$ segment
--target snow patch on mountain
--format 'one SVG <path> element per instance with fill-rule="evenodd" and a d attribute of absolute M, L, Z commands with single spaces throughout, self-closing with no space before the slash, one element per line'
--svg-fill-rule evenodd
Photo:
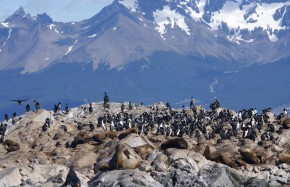
<path fill-rule="evenodd" d="M 8 23 L 4 22 L 1 22 L 1 24 L 5 27 L 9 28 L 9 23 L 7 22 Z"/>
<path fill-rule="evenodd" d="M 52 30 L 54 26 L 55 28 L 56 25 L 55 24 L 51 24 L 48 26 L 50 30 Z"/>
<path fill-rule="evenodd" d="M 155 19 L 156 24 L 158 25 L 155 29 L 159 32 L 162 38 L 164 38 L 164 34 L 166 34 L 168 25 L 171 25 L 171 29 L 175 29 L 173 28 L 178 27 L 182 30 L 188 35 L 190 35 L 190 30 L 188 26 L 185 21 L 185 17 L 180 14 L 174 10 L 170 10 L 172 9 L 168 6 L 164 6 L 162 10 L 155 10 L 157 11 L 153 12 L 153 15 Z"/>
<path fill-rule="evenodd" d="M 72 46 L 69 46 L 67 52 L 66 51 L 65 56 L 69 54 L 75 45 L 78 41 L 79 40 L 75 40 Z"/>
<path fill-rule="evenodd" d="M 207 0 L 200 0 L 196 2 L 197 8 L 198 8 L 198 12 L 192 9 L 192 7 L 188 6 L 187 5 L 188 1 L 186 2 L 181 2 L 181 4 L 185 5 L 185 12 L 189 14 L 193 20 L 198 21 L 202 20 L 202 17 L 204 13 L 204 9 L 207 2 Z"/>
<path fill-rule="evenodd" d="M 7 39 L 6 37 L 6 41 L 3 42 L 2 46 L 5 46 L 8 40 L 10 39 L 12 31 L 12 27 L 11 29 L 8 23 L 1 23 L 4 27 L 9 29 Z M 0 53 L 2 51 L 1 49 Z"/>
<path fill-rule="evenodd" d="M 8 41 L 11 35 L 12 31 L 11 27 L 10 29 L 9 27 L 8 35 L 6 40 L 3 44 L 3 46 L 5 46 L 7 41 Z"/>
<path fill-rule="evenodd" d="M 93 25 L 89 25 L 85 27 L 84 26 L 83 30 L 87 29 Z"/>
<path fill-rule="evenodd" d="M 135 0 L 119 0 L 119 3 L 123 5 L 133 12 L 136 12 L 138 7 L 138 2 Z"/>
<path fill-rule="evenodd" d="M 212 13 L 211 22 L 207 23 L 215 30 L 219 30 L 224 22 L 229 28 L 229 29 L 237 31 L 244 30 L 253 31 L 256 29 L 261 28 L 266 31 L 270 40 L 274 42 L 277 41 L 277 36 L 275 35 L 275 31 L 285 30 L 287 27 L 281 26 L 281 22 L 283 17 L 281 19 L 275 20 L 273 16 L 275 15 L 276 10 L 282 8 L 286 3 L 270 3 L 272 4 L 264 3 L 254 3 L 243 6 L 240 10 L 240 3 L 233 1 L 227 1 L 221 10 Z M 290 2 L 287 2 L 286 5 L 289 5 L 290 5 Z"/>
<path fill-rule="evenodd" d="M 93 38 L 97 36 L 97 34 L 93 34 L 93 35 L 88 36 L 88 38 Z"/>
<path fill-rule="evenodd" d="M 229 35 L 227 36 L 228 40 L 229 40 L 233 42 L 239 44 L 237 45 L 241 45 L 240 41 L 246 42 L 247 43 L 251 43 L 255 41 L 256 40 L 252 39 L 247 40 L 242 38 L 242 34 L 238 31 L 233 35 Z"/>

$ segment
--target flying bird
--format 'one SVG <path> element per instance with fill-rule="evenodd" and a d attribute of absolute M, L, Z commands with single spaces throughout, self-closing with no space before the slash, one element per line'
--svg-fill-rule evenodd
<path fill-rule="evenodd" d="M 12 101 L 16 101 L 20 106 L 24 100 L 25 101 L 29 100 L 30 99 L 26 99 L 20 100 L 22 99 L 18 99 L 16 100 L 10 100 Z"/>

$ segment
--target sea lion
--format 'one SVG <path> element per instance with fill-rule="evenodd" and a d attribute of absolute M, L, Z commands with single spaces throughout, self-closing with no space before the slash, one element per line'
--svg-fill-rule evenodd
<path fill-rule="evenodd" d="M 124 159 L 122 162 L 122 168 L 123 170 L 128 169 L 133 169 L 137 168 L 139 163 L 137 159 L 133 158 L 129 158 L 131 159 Z"/>
<path fill-rule="evenodd" d="M 93 140 L 99 143 L 102 143 L 102 139 L 103 140 L 108 137 L 106 136 L 108 135 L 107 132 L 103 132 L 99 134 L 96 134 L 92 136 Z"/>
<path fill-rule="evenodd" d="M 122 167 L 123 158 L 122 154 L 124 146 L 123 144 L 118 144 L 115 149 L 115 152 L 112 158 L 109 163 L 110 169 L 118 169 Z"/>
<path fill-rule="evenodd" d="M 126 147 L 122 144 L 117 144 L 119 145 L 116 145 L 114 154 L 110 161 L 107 163 L 101 163 L 99 167 L 99 169 L 100 171 L 109 170 L 119 169 L 122 168 L 123 158 L 123 148 Z"/>
<path fill-rule="evenodd" d="M 210 147 L 207 145 L 204 151 L 203 156 L 208 160 L 215 161 L 215 162 L 219 161 L 219 157 L 220 155 L 218 151 L 211 152 Z"/>
<path fill-rule="evenodd" d="M 8 152 L 16 151 L 20 149 L 20 145 L 16 142 L 12 140 L 8 139 L 6 139 L 5 141 L 4 139 L 3 145 L 5 150 Z"/>
<path fill-rule="evenodd" d="M 147 155 L 151 152 L 152 152 L 154 148 L 149 144 L 144 145 L 139 147 L 134 148 L 134 150 L 143 160 L 146 159 Z"/>
<path fill-rule="evenodd" d="M 261 150 L 257 150 L 256 153 L 257 158 L 260 160 L 260 163 L 267 163 L 265 162 L 269 159 L 267 158 L 272 159 L 270 157 L 274 154 L 270 154 L 272 153 L 263 149 Z"/>
<path fill-rule="evenodd" d="M 284 129 L 289 129 L 290 127 L 290 118 L 286 118 L 283 122 L 282 125 Z"/>
<path fill-rule="evenodd" d="M 282 163 L 289 163 L 290 161 L 290 150 L 288 150 L 284 152 L 280 154 L 279 155 L 279 161 L 280 165 Z"/>
<path fill-rule="evenodd" d="M 78 133 L 74 138 L 74 139 L 70 145 L 71 148 L 75 148 L 78 144 L 82 144 L 85 143 L 85 138 L 88 136 L 86 132 L 85 132 L 82 131 Z"/>
<path fill-rule="evenodd" d="M 136 133 L 137 135 L 138 131 L 138 128 L 136 127 L 132 128 L 130 128 L 126 130 L 126 131 L 122 133 L 118 136 L 119 140 L 123 139 L 124 138 L 130 134 L 132 133 Z"/>
<path fill-rule="evenodd" d="M 113 139 L 118 137 L 116 132 L 114 131 L 108 131 L 107 134 L 107 138 Z"/>
<path fill-rule="evenodd" d="M 165 150 L 166 149 L 170 148 L 183 149 L 188 149 L 188 142 L 186 141 L 182 138 L 173 138 L 175 139 L 170 139 L 161 144 L 161 149 Z"/>
<path fill-rule="evenodd" d="M 221 151 L 219 154 L 221 162 L 226 165 L 232 168 L 237 169 L 238 167 L 237 163 L 235 161 L 231 155 L 229 154 L 231 153 Z"/>
<path fill-rule="evenodd" d="M 246 148 L 241 148 L 238 150 L 242 156 L 244 161 L 250 164 L 259 164 L 260 162 L 260 161 L 257 157 L 256 152 L 253 151 L 253 150 Z"/>
<path fill-rule="evenodd" d="M 71 166 L 67 175 L 65 183 L 60 187 L 66 187 L 67 185 L 71 185 L 73 187 L 81 187 L 81 182 L 76 173 L 74 170 L 73 166 Z"/>

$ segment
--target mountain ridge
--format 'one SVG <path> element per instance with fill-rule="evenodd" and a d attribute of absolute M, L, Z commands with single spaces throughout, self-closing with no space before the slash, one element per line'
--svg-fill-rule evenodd
<path fill-rule="evenodd" d="M 115 0 L 112 4 L 106 7 L 93 17 L 83 21 L 67 23 L 55 22 L 45 13 L 32 17 L 24 11 L 21 7 L 0 25 L 0 33 L 5 33 L 0 40 L 4 44 L 0 49 L 1 62 L 0 69 L 6 69 L 13 68 L 17 60 L 24 69 L 21 73 L 34 73 L 58 62 L 78 62 L 82 63 L 92 62 L 95 70 L 102 63 L 110 64 L 110 68 L 122 69 L 124 64 L 147 57 L 155 51 L 172 51 L 186 55 L 214 56 L 226 60 L 243 61 L 247 63 L 254 61 L 261 63 L 274 62 L 282 58 L 289 58 L 289 53 L 279 53 L 278 47 L 285 51 L 288 45 L 287 39 L 289 34 L 286 19 L 288 12 L 289 2 L 285 1 L 278 2 L 268 1 L 252 1 L 252 3 L 241 1 L 234 2 L 230 1 L 198 1 L 194 0 L 174 1 L 165 1 L 161 0 L 151 5 L 146 4 L 144 0 L 128 1 Z M 245 19 L 236 21 L 242 25 L 237 30 L 233 21 L 223 22 L 217 19 L 224 14 L 225 19 L 230 5 L 240 11 L 239 15 L 245 13 Z M 264 20 L 260 21 L 259 16 L 265 14 L 257 11 L 257 7 L 261 7 L 271 5 L 275 8 L 268 8 L 265 12 L 275 13 L 269 23 Z M 24 45 L 15 45 L 16 38 L 28 38 L 32 30 L 45 38 L 50 39 L 35 41 L 35 36 L 26 41 Z M 37 55 L 22 50 L 26 48 L 35 48 L 35 43 L 39 43 Z M 129 42 L 119 40 L 128 32 L 132 33 L 126 38 Z M 256 22 L 242 24 L 245 20 L 253 19 L 254 14 Z M 265 46 L 265 53 L 259 50 L 261 44 Z M 104 46 L 107 40 L 112 41 L 112 45 Z M 10 59 L 12 50 L 14 56 L 20 57 L 16 59 Z M 147 41 L 140 44 L 134 45 L 138 41 Z M 244 7 L 252 5 L 246 12 Z M 63 40 L 68 42 L 59 45 Z M 251 30 L 244 29 L 247 25 Z M 43 48 L 44 43 L 49 46 Z M 252 38 L 257 37 L 257 41 Z M 10 64 L 5 67 L 5 63 Z M 239 5 L 243 8 L 238 9 Z M 20 24 L 19 19 L 23 20 Z M 263 2 L 272 2 L 268 4 Z M 31 31 L 25 34 L 27 30 Z"/>
<path fill-rule="evenodd" d="M 9 100 L 24 97 L 35 98 L 49 107 L 61 100 L 66 100 L 74 106 L 78 105 L 87 100 L 94 100 L 96 95 L 102 95 L 105 90 L 118 102 L 129 101 L 152 103 L 161 100 L 180 107 L 191 97 L 196 98 L 201 104 L 206 106 L 214 98 L 218 98 L 229 108 L 239 109 L 255 106 L 259 108 L 276 107 L 289 104 L 290 89 L 284 86 L 290 84 L 288 63 L 290 58 L 289 47 L 289 1 L 225 1 L 183 0 L 169 1 L 161 0 L 155 1 L 151 0 L 125 1 L 115 0 L 112 4 L 106 7 L 93 17 L 77 22 L 62 23 L 53 21 L 46 13 L 32 16 L 20 8 L 16 14 L 10 16 L 7 22 L 0 23 L 0 85 L 5 85 L 0 95 L 0 113 L 13 112 L 17 109 Z M 274 26 L 282 29 L 258 27 L 252 31 L 241 29 L 233 29 L 233 23 L 229 25 L 218 21 L 219 16 L 226 15 L 234 20 L 239 19 L 237 23 L 248 24 L 251 28 L 258 24 L 262 24 L 260 18 L 266 18 L 262 15 L 270 12 L 269 23 L 275 22 Z M 229 5 L 238 12 L 238 16 L 230 14 Z M 274 35 L 279 39 L 274 41 L 269 40 L 269 34 Z M 260 11 L 266 3 L 264 13 Z M 210 24 L 221 25 L 212 28 Z M 275 5 L 267 10 L 271 4 Z M 19 23 L 18 19 L 24 20 Z"/>

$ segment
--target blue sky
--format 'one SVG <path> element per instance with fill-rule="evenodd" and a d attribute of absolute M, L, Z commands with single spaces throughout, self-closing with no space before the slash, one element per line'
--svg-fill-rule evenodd
<path fill-rule="evenodd" d="M 104 7 L 112 3 L 114 0 L 0 0 L 0 21 L 3 21 L 17 10 L 21 6 L 23 7 L 26 13 L 30 13 L 33 16 L 42 13 L 46 12 L 53 20 L 58 21 L 67 22 L 74 21 L 78 21 L 89 18 L 96 14 Z"/>

